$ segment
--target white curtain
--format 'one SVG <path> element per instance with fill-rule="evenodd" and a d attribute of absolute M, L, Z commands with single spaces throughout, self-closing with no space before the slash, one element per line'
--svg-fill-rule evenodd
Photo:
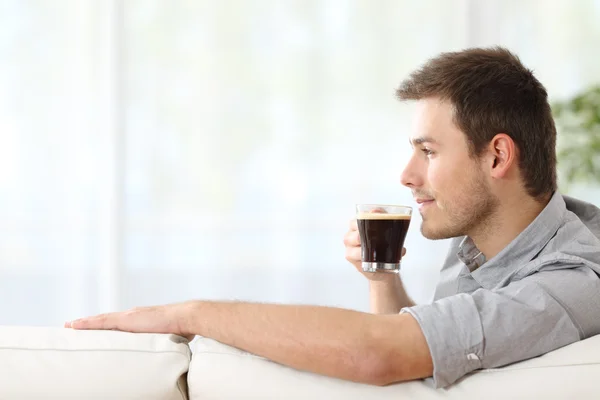
<path fill-rule="evenodd" d="M 407 143 L 412 106 L 396 102 L 393 89 L 413 69 L 436 53 L 477 45 L 505 45 L 517 52 L 541 79 L 554 99 L 564 98 L 600 80 L 597 56 L 600 46 L 600 0 L 585 1 L 397 1 L 342 0 L 280 1 L 37 0 L 6 0 L 0 7 L 0 324 L 55 325 L 73 317 L 135 306 L 200 298 L 324 304 L 367 310 L 367 285 L 345 260 L 342 240 L 356 202 L 412 203 L 410 192 L 399 184 L 399 175 L 410 150 Z M 410 294 L 420 303 L 430 300 L 447 245 L 445 241 L 431 242 L 420 237 L 418 212 L 410 229 L 402 273 Z M 578 196 L 598 202 L 600 194 L 592 188 L 579 188 Z"/>

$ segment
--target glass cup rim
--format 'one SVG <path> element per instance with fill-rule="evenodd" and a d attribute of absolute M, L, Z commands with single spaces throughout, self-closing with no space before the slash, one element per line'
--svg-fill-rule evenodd
<path fill-rule="evenodd" d="M 375 208 L 380 207 L 385 207 L 402 208 L 410 210 L 412 212 L 413 208 L 414 207 L 410 206 L 395 204 L 386 204 L 366 203 L 357 203 L 355 206 L 358 212 L 358 207 L 371 207 Z"/>
<path fill-rule="evenodd" d="M 355 208 L 355 212 L 358 219 L 361 214 L 369 213 L 373 210 L 379 208 L 387 209 L 386 210 L 389 215 L 403 215 L 409 218 L 412 218 L 413 208 L 409 206 L 399 205 L 384 204 L 362 203 L 358 203 Z"/>
<path fill-rule="evenodd" d="M 387 204 L 369 203 L 356 203 L 356 206 L 368 206 L 387 207 L 400 207 L 412 209 L 412 206 L 410 206 L 399 204 Z"/>

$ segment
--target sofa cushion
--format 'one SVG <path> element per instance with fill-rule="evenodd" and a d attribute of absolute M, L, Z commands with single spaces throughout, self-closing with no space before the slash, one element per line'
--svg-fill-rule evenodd
<path fill-rule="evenodd" d="M 187 399 L 186 374 L 189 366 L 190 352 L 186 339 L 174 335 L 136 334 L 112 331 L 77 331 L 63 328 L 39 327 L 0 327 L 0 399 L 40 399 L 44 398 L 63 399 Z"/>
<path fill-rule="evenodd" d="M 275 363 L 206 338 L 200 338 L 194 344 L 192 360 L 188 377 L 190 399 L 282 399 L 312 399 L 316 398 L 339 399 L 418 399 L 422 400 L 445 399 L 541 399 L 594 398 L 598 396 L 596 383 L 600 374 L 600 335 L 575 343 L 539 357 L 501 368 L 476 371 L 466 376 L 447 389 L 434 389 L 429 379 L 396 384 L 380 387 L 350 382 L 295 370 Z"/>

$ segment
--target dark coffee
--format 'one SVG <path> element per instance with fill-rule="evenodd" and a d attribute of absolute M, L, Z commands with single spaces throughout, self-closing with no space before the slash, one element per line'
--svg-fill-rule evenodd
<path fill-rule="evenodd" d="M 411 216 L 402 214 L 368 213 L 360 213 L 357 217 L 358 228 L 361 241 L 362 258 L 363 262 L 384 263 L 396 264 L 400 262 L 401 254 L 404 242 L 410 223 Z"/>

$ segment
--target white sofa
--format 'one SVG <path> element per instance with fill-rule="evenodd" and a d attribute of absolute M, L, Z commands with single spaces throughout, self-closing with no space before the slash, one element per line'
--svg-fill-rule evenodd
<path fill-rule="evenodd" d="M 594 386 L 600 377 L 600 335 L 562 348 L 540 357 L 497 369 L 474 372 L 447 389 L 432 389 L 429 380 L 416 381 L 379 387 L 354 383 L 298 371 L 205 338 L 197 338 L 192 344 L 192 352 L 185 339 L 172 335 L 137 334 L 109 331 L 76 331 L 60 328 L 0 327 L 0 399 L 191 399 L 426 399 L 599 399 L 600 393 Z"/>

